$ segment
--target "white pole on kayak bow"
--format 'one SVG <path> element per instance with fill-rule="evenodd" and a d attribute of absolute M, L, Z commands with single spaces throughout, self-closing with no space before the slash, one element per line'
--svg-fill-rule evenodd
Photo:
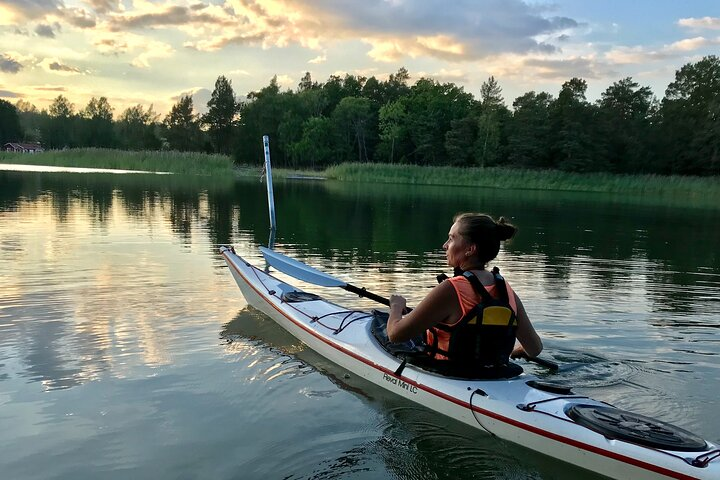
<path fill-rule="evenodd" d="M 264 134 L 263 139 L 265 166 L 265 172 L 267 189 L 270 226 L 272 232 L 276 231 L 276 224 L 275 211 L 273 187 L 269 145 L 269 136 L 265 135 Z"/>

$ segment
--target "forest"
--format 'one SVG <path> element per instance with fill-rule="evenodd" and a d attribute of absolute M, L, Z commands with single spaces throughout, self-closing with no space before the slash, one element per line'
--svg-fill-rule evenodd
<path fill-rule="evenodd" d="M 151 106 L 135 105 L 116 116 L 106 97 L 93 98 L 79 110 L 62 94 L 44 111 L 24 100 L 12 104 L 0 99 L 0 145 L 10 141 L 39 142 L 47 149 L 98 147 L 131 150 L 169 150 L 230 154 L 237 164 L 259 164 L 263 159 L 262 135 L 270 135 L 273 165 L 301 169 L 321 169 L 344 162 L 358 162 L 469 167 L 501 167 L 578 172 L 711 176 L 720 174 L 720 59 L 713 55 L 680 67 L 661 99 L 629 77 L 613 82 L 594 103 L 586 99 L 587 81 L 579 77 L 564 81 L 557 94 L 529 91 L 507 104 L 498 81 L 492 76 L 483 83 L 478 98 L 454 83 L 442 83 L 423 77 L 411 84 L 409 72 L 403 67 L 383 81 L 354 75 L 330 76 L 325 83 L 314 81 L 308 71 L 295 89 L 282 91 L 274 77 L 266 87 L 239 98 L 225 75 L 218 76 L 205 114 L 196 112 L 191 96 L 182 96 L 163 119 Z"/>

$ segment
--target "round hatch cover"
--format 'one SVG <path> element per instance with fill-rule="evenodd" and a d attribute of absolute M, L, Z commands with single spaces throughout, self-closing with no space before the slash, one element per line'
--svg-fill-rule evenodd
<path fill-rule="evenodd" d="M 705 440 L 692 433 L 670 424 L 648 417 L 608 406 L 586 405 L 573 405 L 566 410 L 566 414 L 577 423 L 610 439 L 617 439 L 653 448 L 678 451 L 703 451 L 708 448 Z"/>

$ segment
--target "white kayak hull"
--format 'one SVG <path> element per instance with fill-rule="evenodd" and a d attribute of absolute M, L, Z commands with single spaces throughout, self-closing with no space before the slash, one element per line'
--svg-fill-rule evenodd
<path fill-rule="evenodd" d="M 605 406 L 606 404 L 578 395 L 562 395 L 533 388 L 525 383 L 536 378 L 526 373 L 511 379 L 489 380 L 470 380 L 450 378 L 426 371 L 408 364 L 399 376 L 395 374 L 401 361 L 383 349 L 370 332 L 371 317 L 367 312 L 351 311 L 323 299 L 289 302 L 281 301 L 282 292 L 300 291 L 251 265 L 224 246 L 221 250 L 232 274 L 248 303 L 264 313 L 313 350 L 352 373 L 394 393 L 482 431 L 549 456 L 612 478 L 623 479 L 720 479 L 720 460 L 711 461 L 704 467 L 692 466 L 691 462 L 705 453 L 709 456 L 719 447 L 708 442 L 706 450 L 689 452 L 660 450 L 619 440 L 612 440 L 576 423 L 566 415 L 566 409 L 573 404 Z"/>

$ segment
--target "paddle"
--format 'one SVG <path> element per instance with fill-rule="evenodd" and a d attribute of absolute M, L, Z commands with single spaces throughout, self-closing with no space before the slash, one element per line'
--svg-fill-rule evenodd
<path fill-rule="evenodd" d="M 306 282 L 326 287 L 339 287 L 363 297 L 373 300 L 384 305 L 389 306 L 389 300 L 386 298 L 368 291 L 364 288 L 357 287 L 327 274 L 296 260 L 264 247 L 260 247 L 260 250 L 269 265 L 286 274 Z"/>
<path fill-rule="evenodd" d="M 339 287 L 363 297 L 367 298 L 387 306 L 389 306 L 389 299 L 368 291 L 365 288 L 357 287 L 316 269 L 299 261 L 264 247 L 259 247 L 260 250 L 268 264 L 278 270 L 288 275 L 306 282 L 325 287 Z M 559 365 L 552 361 L 536 357 L 522 357 L 529 361 L 534 362 L 544 367 L 554 371 L 559 369 Z M 412 310 L 408 307 L 407 311 Z"/>

